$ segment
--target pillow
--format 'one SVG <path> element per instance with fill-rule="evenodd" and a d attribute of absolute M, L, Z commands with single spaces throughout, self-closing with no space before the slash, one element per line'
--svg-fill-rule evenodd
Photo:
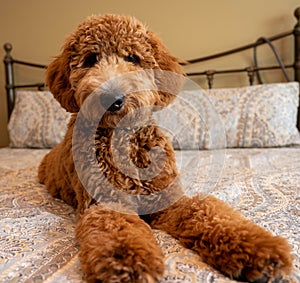
<path fill-rule="evenodd" d="M 26 147 L 35 148 L 52 148 L 62 140 L 65 134 L 67 128 L 67 124 L 70 117 L 70 113 L 66 112 L 54 98 L 52 94 L 48 91 L 17 91 L 15 105 L 8 124 L 8 129 L 11 147 L 17 147 L 22 148 Z"/>
<path fill-rule="evenodd" d="M 232 89 L 223 89 L 209 90 L 208 94 L 217 111 L 220 115 L 224 123 L 226 133 L 227 147 L 267 147 L 284 146 L 299 142 L 299 133 L 296 126 L 297 122 L 297 115 L 299 100 L 299 85 L 296 81 L 292 83 L 268 84 Z"/>
<path fill-rule="evenodd" d="M 300 137 L 299 132 L 296 126 L 297 120 L 297 114 L 299 99 L 299 85 L 296 81 L 289 83 L 282 83 L 258 85 L 238 88 L 217 89 L 207 90 L 186 90 L 181 92 L 179 98 L 174 100 L 174 103 L 168 106 L 177 115 L 168 115 L 162 111 L 158 112 L 156 116 L 157 123 L 166 129 L 166 133 L 170 138 L 175 148 L 180 149 L 208 149 L 230 147 L 274 147 L 283 146 L 300 143 Z"/>
<path fill-rule="evenodd" d="M 171 105 L 161 111 L 155 112 L 154 116 L 160 126 L 164 130 L 171 140 L 175 149 L 215 149 L 227 147 L 268 147 L 283 146 L 300 143 L 299 133 L 296 127 L 298 101 L 299 103 L 299 83 L 294 82 L 290 83 L 267 84 L 238 88 L 203 90 L 186 90 L 181 92 Z M 64 136 L 70 116 L 53 97 L 49 91 L 17 91 L 15 105 L 8 126 L 11 147 L 51 148 L 60 142 Z"/>

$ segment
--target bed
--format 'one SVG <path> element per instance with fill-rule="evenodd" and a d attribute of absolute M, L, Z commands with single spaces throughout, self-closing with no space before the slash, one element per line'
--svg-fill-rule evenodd
<path fill-rule="evenodd" d="M 172 116 L 158 113 L 156 118 L 171 132 L 169 136 L 176 150 L 177 161 L 186 194 L 193 195 L 200 191 L 212 194 L 228 202 L 250 219 L 276 234 L 287 238 L 292 248 L 294 257 L 294 268 L 292 276 L 284 282 L 300 282 L 300 122 L 299 99 L 300 65 L 300 7 L 295 12 L 297 22 L 292 30 L 266 38 L 260 38 L 256 42 L 220 53 L 187 61 L 187 67 L 194 66 L 202 62 L 254 49 L 254 58 L 252 66 L 229 70 L 210 69 L 206 71 L 195 71 L 186 73 L 194 81 L 207 79 L 208 90 L 200 90 L 196 87 L 181 91 L 182 99 L 176 100 L 171 109 L 184 114 Z M 80 268 L 78 256 L 78 246 L 74 238 L 75 210 L 63 202 L 50 196 L 43 185 L 39 184 L 37 178 L 37 168 L 44 155 L 63 138 L 69 114 L 62 109 L 45 88 L 44 83 L 24 84 L 15 83 L 17 74 L 16 67 L 21 66 L 44 70 L 46 66 L 16 59 L 12 56 L 12 45 L 7 42 L 4 46 L 6 54 L 4 58 L 10 145 L 0 149 L 0 282 L 84 282 L 84 275 Z M 217 283 L 234 282 L 206 265 L 197 254 L 184 248 L 172 237 L 160 231 L 154 231 L 155 236 L 165 255 L 166 271 L 160 282 L 213 282 Z M 212 89 L 218 75 L 244 73 L 249 80 L 250 86 Z M 274 66 L 259 67 L 255 49 L 262 44 L 270 45 L 278 63 Z M 293 62 L 285 64 L 272 42 L 288 38 L 294 43 Z M 283 73 L 282 82 L 263 84 L 262 73 L 270 70 Z M 193 102 L 193 108 L 186 107 L 186 101 Z M 216 127 L 215 119 L 219 119 L 221 127 Z M 186 130 L 187 123 L 193 130 Z"/>

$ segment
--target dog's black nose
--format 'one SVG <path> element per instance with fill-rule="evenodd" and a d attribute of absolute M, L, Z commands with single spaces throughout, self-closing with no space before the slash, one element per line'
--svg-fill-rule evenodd
<path fill-rule="evenodd" d="M 101 94 L 100 99 L 102 105 L 107 111 L 112 112 L 116 112 L 120 110 L 123 106 L 125 101 L 125 97 L 123 93 L 119 92 L 112 93 L 108 92 Z"/>

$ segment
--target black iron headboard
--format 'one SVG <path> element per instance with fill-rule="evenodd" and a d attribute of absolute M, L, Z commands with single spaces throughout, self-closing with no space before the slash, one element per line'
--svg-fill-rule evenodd
<path fill-rule="evenodd" d="M 300 82 L 300 6 L 295 10 L 294 15 L 298 21 L 292 30 L 267 38 L 263 37 L 259 38 L 256 42 L 242 46 L 233 49 L 208 56 L 198 58 L 187 61 L 186 65 L 190 65 L 238 53 L 248 49 L 253 49 L 254 58 L 252 66 L 236 69 L 217 70 L 211 69 L 204 71 L 187 73 L 188 76 L 192 77 L 201 76 L 205 76 L 207 80 L 209 89 L 213 86 L 213 82 L 217 74 L 247 73 L 250 85 L 252 85 L 256 77 L 259 84 L 261 83 L 260 72 L 268 70 L 281 69 L 288 81 L 289 79 L 286 73 L 286 69 L 294 69 L 294 76 L 293 80 Z M 6 86 L 5 84 L 7 99 L 8 119 L 10 117 L 15 101 L 15 91 L 19 88 L 36 88 L 40 89 L 44 87 L 44 83 L 26 84 L 18 85 L 20 84 L 15 84 L 14 75 L 14 65 L 23 65 L 35 68 L 46 68 L 45 65 L 22 61 L 14 59 L 11 55 L 12 47 L 11 43 L 5 43 L 4 48 L 6 53 L 4 59 L 5 68 Z M 283 63 L 280 56 L 277 51 L 272 42 L 287 37 L 293 37 L 294 41 L 294 58 L 293 62 L 286 64 Z M 256 47 L 264 44 L 268 44 L 274 53 L 278 62 L 277 66 L 259 67 L 256 58 Z M 300 107 L 299 105 L 298 114 L 298 121 L 297 125 L 300 130 Z"/>
<path fill-rule="evenodd" d="M 4 43 L 4 49 L 6 53 L 4 59 L 3 59 L 5 67 L 5 85 L 7 100 L 7 104 L 8 118 L 9 118 L 13 109 L 15 101 L 15 90 L 19 88 L 33 88 L 42 89 L 45 85 L 44 83 L 24 84 L 15 84 L 15 80 L 14 77 L 15 71 L 14 66 L 17 65 L 22 65 L 31 67 L 35 68 L 44 69 L 48 66 L 40 64 L 39 64 L 23 61 L 14 59 L 11 55 L 12 47 L 13 49 L 12 44 L 8 43 Z"/>
<path fill-rule="evenodd" d="M 294 70 L 294 80 L 300 82 L 300 7 L 294 10 L 294 15 L 297 21 L 296 24 L 292 30 L 278 34 L 268 38 L 264 37 L 258 38 L 256 42 L 238 47 L 233 49 L 218 53 L 207 56 L 189 60 L 188 59 L 186 65 L 192 65 L 201 62 L 203 62 L 218 58 L 223 57 L 234 54 L 244 51 L 248 49 L 253 49 L 254 56 L 253 65 L 243 68 L 237 69 L 215 70 L 212 69 L 204 71 L 198 72 L 191 72 L 186 74 L 189 76 L 206 76 L 209 88 L 212 88 L 214 77 L 219 74 L 247 73 L 249 80 L 250 85 L 253 85 L 255 75 L 261 84 L 260 71 L 279 69 L 283 71 L 285 76 L 288 82 L 289 79 L 284 69 L 293 68 Z M 294 62 L 286 65 L 282 62 L 281 58 L 272 42 L 280 39 L 289 37 L 294 36 Z M 275 66 L 259 67 L 257 62 L 256 55 L 256 48 L 264 44 L 268 44 L 272 50 L 279 64 Z"/>

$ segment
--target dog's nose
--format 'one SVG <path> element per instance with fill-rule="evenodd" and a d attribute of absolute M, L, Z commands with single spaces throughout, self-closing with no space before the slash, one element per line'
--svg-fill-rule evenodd
<path fill-rule="evenodd" d="M 107 111 L 112 112 L 116 112 L 120 110 L 123 106 L 125 101 L 125 97 L 123 93 L 119 92 L 113 93 L 108 92 L 106 93 L 101 94 L 100 99 L 102 105 Z"/>

